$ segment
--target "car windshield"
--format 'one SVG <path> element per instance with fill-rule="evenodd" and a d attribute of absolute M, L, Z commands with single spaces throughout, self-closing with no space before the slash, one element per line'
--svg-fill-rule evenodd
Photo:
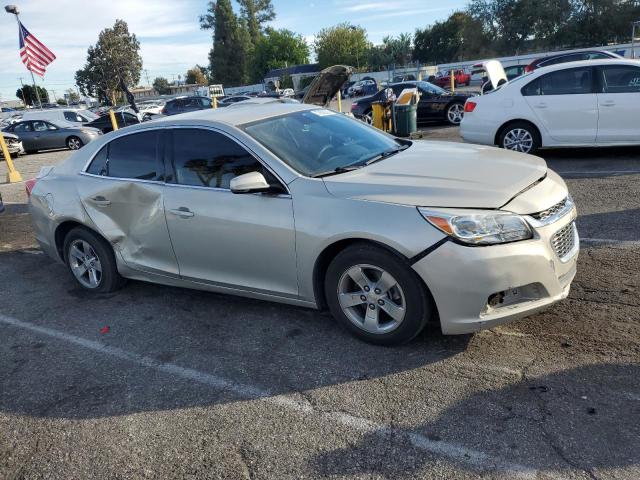
<path fill-rule="evenodd" d="M 362 166 L 390 155 L 407 147 L 411 143 L 402 143 L 383 133 L 379 132 L 359 121 L 326 109 L 315 109 L 296 112 L 247 124 L 243 127 L 245 131 L 295 170 L 307 176 L 317 177 L 341 172 Z"/>
<path fill-rule="evenodd" d="M 418 81 L 417 83 L 416 81 L 416 86 L 421 90 L 432 94 L 441 95 L 448 93 L 447 91 L 442 88 L 428 82 L 422 81 Z"/>

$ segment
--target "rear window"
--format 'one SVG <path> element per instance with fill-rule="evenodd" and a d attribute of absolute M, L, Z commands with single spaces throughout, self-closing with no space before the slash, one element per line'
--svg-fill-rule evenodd
<path fill-rule="evenodd" d="M 159 131 L 154 131 L 132 134 L 117 138 L 101 149 L 95 157 L 87 170 L 87 173 L 110 177 L 162 181 L 163 177 L 158 151 L 159 147 Z"/>

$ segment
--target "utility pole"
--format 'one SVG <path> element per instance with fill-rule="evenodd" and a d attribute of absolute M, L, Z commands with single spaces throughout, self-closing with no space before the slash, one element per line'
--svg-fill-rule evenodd
<path fill-rule="evenodd" d="M 8 5 L 4 7 L 7 13 L 14 14 L 19 28 L 19 33 L 21 40 L 22 44 L 24 44 L 24 40 L 21 26 L 19 18 L 19 11 L 16 5 Z M 34 76 L 32 71 L 29 70 L 31 75 L 32 81 L 40 109 L 42 110 L 42 103 L 40 97 L 39 92 L 36 85 Z M 24 90 L 23 92 L 23 98 L 24 96 Z"/>
<path fill-rule="evenodd" d="M 145 74 L 147 81 L 147 86 L 150 87 L 151 87 L 151 84 L 149 79 L 148 70 L 146 69 L 144 69 Z"/>

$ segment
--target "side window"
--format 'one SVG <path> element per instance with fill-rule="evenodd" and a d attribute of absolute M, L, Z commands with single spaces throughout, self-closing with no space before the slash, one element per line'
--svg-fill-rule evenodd
<path fill-rule="evenodd" d="M 108 145 L 105 145 L 95 156 L 90 165 L 87 169 L 86 172 L 91 174 L 103 176 L 108 176 L 107 163 Z"/>
<path fill-rule="evenodd" d="M 602 67 L 601 73 L 602 77 L 602 93 L 636 93 L 640 92 L 640 68 L 631 66 L 624 66 L 610 66 Z"/>
<path fill-rule="evenodd" d="M 229 189 L 231 179 L 237 176 L 254 171 L 261 171 L 269 183 L 276 180 L 249 152 L 236 142 L 224 135 L 210 131 L 198 129 L 173 129 L 172 161 L 175 174 L 175 183 L 186 185 Z"/>
<path fill-rule="evenodd" d="M 108 154 L 106 165 L 106 173 L 108 177 L 127 178 L 149 180 L 162 180 L 160 162 L 158 157 L 159 131 L 148 131 L 124 136 L 117 138 L 109 143 Z"/>
<path fill-rule="evenodd" d="M 48 122 L 45 122 L 47 129 L 52 131 L 54 130 L 58 130 L 58 127 Z"/>
<path fill-rule="evenodd" d="M 201 98 L 200 101 L 203 107 L 207 108 L 211 108 L 211 102 L 209 99 L 205 98 Z"/>
<path fill-rule="evenodd" d="M 598 52 L 594 52 L 589 54 L 587 59 L 592 60 L 607 59 L 612 58 L 612 57 L 606 54 Z"/>
<path fill-rule="evenodd" d="M 48 125 L 46 122 L 42 121 L 35 121 L 31 123 L 33 123 L 33 127 L 34 131 L 39 132 L 43 132 L 48 130 Z"/>
<path fill-rule="evenodd" d="M 72 122 L 82 122 L 89 121 L 75 112 L 71 111 L 63 111 L 65 120 Z"/>
<path fill-rule="evenodd" d="M 33 129 L 30 122 L 24 122 L 26 123 L 21 123 L 16 125 L 13 129 L 13 131 L 17 133 L 20 132 L 31 132 L 34 130 Z"/>
<path fill-rule="evenodd" d="M 542 76 L 525 86 L 522 90 L 523 95 L 527 96 L 532 95 L 558 95 L 587 94 L 592 93 L 592 82 L 591 67 L 570 69 L 556 71 Z"/>

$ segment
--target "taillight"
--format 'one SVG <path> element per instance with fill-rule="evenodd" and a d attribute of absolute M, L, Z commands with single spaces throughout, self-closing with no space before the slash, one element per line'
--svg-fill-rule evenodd
<path fill-rule="evenodd" d="M 476 107 L 477 103 L 472 101 L 467 101 L 464 106 L 464 112 L 467 113 L 473 112 Z"/>
<path fill-rule="evenodd" d="M 31 179 L 26 181 L 25 184 L 25 189 L 28 197 L 30 197 L 33 189 L 37 181 L 37 178 L 33 178 Z"/>
<path fill-rule="evenodd" d="M 533 65 L 527 65 L 524 70 L 527 73 L 533 72 L 534 70 L 535 69 L 531 66 Z"/>
<path fill-rule="evenodd" d="M 166 107 L 163 107 L 160 112 L 161 114 L 166 115 L 167 112 Z"/>
<path fill-rule="evenodd" d="M 351 110 L 355 110 L 358 105 L 358 103 L 356 102 L 352 102 L 351 105 Z"/>

